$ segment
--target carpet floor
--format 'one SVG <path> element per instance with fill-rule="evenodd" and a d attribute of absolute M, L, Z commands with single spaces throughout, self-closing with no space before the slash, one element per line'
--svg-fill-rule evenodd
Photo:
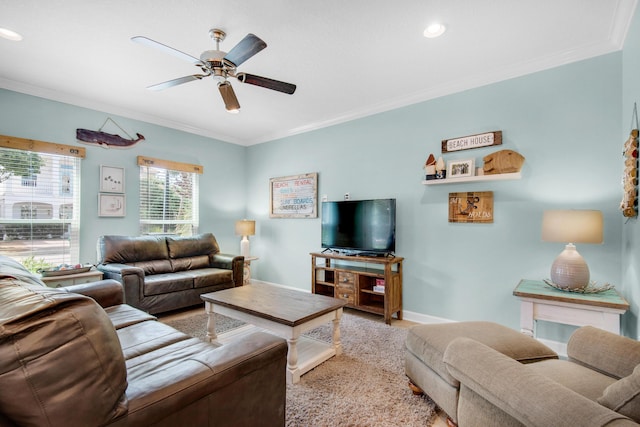
<path fill-rule="evenodd" d="M 404 345 L 408 328 L 386 325 L 380 317 L 373 318 L 346 309 L 341 321 L 341 338 L 344 354 L 332 358 L 302 376 L 300 383 L 287 385 L 286 425 L 292 427 L 341 426 L 430 426 L 437 420 L 436 405 L 426 397 L 413 395 L 407 385 L 407 379 L 404 373 Z M 203 312 L 196 312 L 184 318 L 161 320 L 190 335 L 201 338 L 205 336 L 206 316 Z M 216 314 L 216 334 L 240 326 L 242 322 Z M 331 327 L 327 324 L 304 334 L 331 343 Z"/>

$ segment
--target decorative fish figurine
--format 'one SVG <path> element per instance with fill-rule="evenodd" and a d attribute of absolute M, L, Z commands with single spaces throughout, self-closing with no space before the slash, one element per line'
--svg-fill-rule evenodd
<path fill-rule="evenodd" d="M 485 175 L 519 172 L 525 160 L 524 156 L 512 150 L 501 150 L 488 155 L 483 158 L 484 162 L 483 169 Z"/>
<path fill-rule="evenodd" d="M 94 131 L 86 129 L 76 129 L 76 138 L 81 142 L 98 145 L 104 148 L 128 148 L 141 141 L 145 140 L 144 136 L 138 133 L 136 134 L 138 139 L 126 139 L 121 137 L 121 136 L 100 131 Z"/>

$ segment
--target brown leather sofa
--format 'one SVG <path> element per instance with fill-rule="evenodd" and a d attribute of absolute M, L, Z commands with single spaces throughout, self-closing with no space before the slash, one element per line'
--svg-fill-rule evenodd
<path fill-rule="evenodd" d="M 97 268 L 104 273 L 104 278 L 115 279 L 124 285 L 126 303 L 147 312 L 154 314 L 201 304 L 200 294 L 243 285 L 244 257 L 222 253 L 213 234 L 207 233 L 191 237 L 153 236 L 101 236 L 98 240 L 97 248 L 98 262 Z"/>
<path fill-rule="evenodd" d="M 220 347 L 191 337 L 157 321 L 155 317 L 123 303 L 122 285 L 113 279 L 63 288 L 48 288 L 14 260 L 0 255 L 0 426 L 156 426 L 284 426 L 286 394 L 286 341 L 270 334 L 257 332 Z"/>

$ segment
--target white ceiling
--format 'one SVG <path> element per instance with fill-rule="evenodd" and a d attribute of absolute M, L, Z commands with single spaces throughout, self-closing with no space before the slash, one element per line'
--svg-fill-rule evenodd
<path fill-rule="evenodd" d="M 21 43 L 0 39 L 0 87 L 103 111 L 157 124 L 242 145 L 250 145 L 292 135 L 621 49 L 638 0 L 242 0 L 19 0 L 0 0 L 0 26 L 19 32 L 25 37 Z M 249 32 L 265 40 L 268 47 L 241 65 L 238 70 L 297 84 L 297 92 L 292 96 L 231 80 L 243 111 L 236 115 L 228 114 L 212 78 L 196 81 L 157 92 L 148 91 L 147 86 L 200 71 L 194 66 L 166 53 L 129 41 L 132 36 L 143 35 L 196 57 L 203 51 L 216 48 L 207 31 L 217 26 L 228 34 L 220 49 L 227 52 Z M 449 30 L 438 39 L 426 39 L 422 34 L 425 27 L 434 20 L 442 20 Z"/>

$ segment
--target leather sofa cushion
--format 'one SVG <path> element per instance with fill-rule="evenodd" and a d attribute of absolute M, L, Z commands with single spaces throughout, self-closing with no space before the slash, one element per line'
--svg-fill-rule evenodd
<path fill-rule="evenodd" d="M 16 425 L 45 425 L 49 426 L 94 425 L 104 425 L 127 412 L 127 402 L 125 392 L 127 385 L 127 373 L 124 359 L 116 333 L 109 318 L 103 309 L 91 298 L 50 288 L 30 285 L 14 279 L 2 279 L 0 283 L 0 390 L 0 412 Z M 66 396 L 83 396 L 77 399 L 67 399 Z"/>
<path fill-rule="evenodd" d="M 105 311 L 114 325 L 115 329 L 119 329 L 149 320 L 156 320 L 158 319 L 154 316 L 125 304 L 120 304 L 104 308 Z"/>
<path fill-rule="evenodd" d="M 182 258 L 206 254 L 215 254 L 220 251 L 216 239 L 212 233 L 206 233 L 195 236 L 175 238 L 170 237 L 166 237 L 169 256 L 173 259 Z"/>
<path fill-rule="evenodd" d="M 143 292 L 145 296 L 159 295 L 191 289 L 193 288 L 193 277 L 185 272 L 177 272 L 173 273 L 159 274 L 146 276 L 145 279 Z"/>
<path fill-rule="evenodd" d="M 202 268 L 204 269 L 191 270 L 183 272 L 183 274 L 192 277 L 193 281 L 193 288 L 203 288 L 213 286 L 223 285 L 231 283 L 233 280 L 233 271 L 229 270 L 214 268 Z"/>
<path fill-rule="evenodd" d="M 171 273 L 173 270 L 171 263 L 168 259 L 159 259 L 155 260 L 136 262 L 130 262 L 126 264 L 140 268 L 144 271 L 145 276 L 150 275 L 160 274 L 167 273 Z"/>
<path fill-rule="evenodd" d="M 172 268 L 172 271 L 180 271 L 191 270 L 195 269 L 206 268 L 210 266 L 210 259 L 208 255 L 202 255 L 198 256 L 191 256 L 182 258 L 172 259 L 170 260 Z"/>
<path fill-rule="evenodd" d="M 144 354 L 156 351 L 162 348 L 180 341 L 191 339 L 190 336 L 174 329 L 169 326 L 157 321 L 148 321 L 139 323 L 117 330 L 118 337 L 120 341 L 124 358 L 129 366 L 129 360 Z"/>
<path fill-rule="evenodd" d="M 603 395 L 598 399 L 598 403 L 603 405 L 640 423 L 640 365 L 637 365 L 631 375 L 623 378 L 608 386 L 604 391 Z"/>
<path fill-rule="evenodd" d="M 98 244 L 98 262 L 102 264 L 114 263 L 129 264 L 137 262 L 168 259 L 168 250 L 164 236 L 146 236 L 136 237 L 107 235 L 99 237 Z"/>

